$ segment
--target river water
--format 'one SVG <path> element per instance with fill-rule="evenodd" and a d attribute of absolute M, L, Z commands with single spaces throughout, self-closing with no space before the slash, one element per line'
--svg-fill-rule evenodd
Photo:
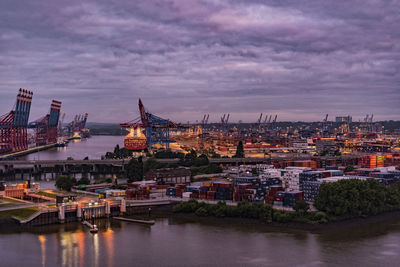
<path fill-rule="evenodd" d="M 106 152 L 112 152 L 117 144 L 123 147 L 124 136 L 93 136 L 91 137 L 78 140 L 73 140 L 65 147 L 52 148 L 47 150 L 34 153 L 21 157 L 18 159 L 29 160 L 64 160 L 71 156 L 74 159 L 79 160 L 84 159 L 87 155 L 91 159 L 101 159 L 101 157 L 105 155 Z"/>
<path fill-rule="evenodd" d="M 109 266 L 271 266 L 400 266 L 400 220 L 396 220 L 339 230 L 332 230 L 319 233 L 305 231 L 281 229 L 250 225 L 234 225 L 223 222 L 197 222 L 173 219 L 159 219 L 154 226 L 146 226 L 111 220 L 98 220 L 99 234 L 90 234 L 87 228 L 78 223 L 37 227 L 22 231 L 0 230 L 0 266 Z M 67 148 L 56 148 L 26 156 L 25 159 L 65 159 L 70 156 L 77 160 L 88 156 L 93 159 L 99 159 L 108 151 L 112 151 L 116 144 L 122 145 L 123 137 L 117 136 L 95 136 L 76 142 L 71 142 Z"/>
<path fill-rule="evenodd" d="M 227 223 L 196 223 L 173 219 L 159 219 L 153 227 L 111 220 L 104 220 L 97 222 L 100 231 L 96 234 L 89 233 L 88 228 L 78 223 L 33 228 L 24 232 L 0 233 L 0 248 L 1 266 L 122 266 L 398 266 L 400 259 L 400 221 L 394 221 L 353 228 L 317 233 L 302 231 L 279 230 L 273 228 L 244 225 L 231 225 Z"/>

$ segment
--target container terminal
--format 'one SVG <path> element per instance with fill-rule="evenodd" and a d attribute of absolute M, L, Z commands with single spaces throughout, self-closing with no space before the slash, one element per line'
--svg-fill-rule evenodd
<path fill-rule="evenodd" d="M 381 122 L 373 122 L 373 115 L 367 115 L 362 121 L 354 122 L 351 116 L 339 116 L 333 121 L 328 121 L 328 114 L 312 127 L 305 123 L 285 127 L 277 121 L 278 115 L 260 115 L 254 123 L 232 123 L 230 114 L 224 114 L 218 123 L 209 123 L 210 114 L 206 114 L 200 122 L 183 124 L 159 117 L 148 111 L 140 99 L 138 103 L 140 117 L 119 125 L 125 131 L 124 148 L 129 154 L 105 156 L 102 160 L 25 161 L 13 159 L 21 153 L 28 153 L 56 145 L 61 145 L 67 140 L 90 134 L 86 128 L 87 114 L 79 115 L 69 124 L 63 124 L 65 113 L 60 117 L 61 101 L 52 100 L 49 113 L 33 122 L 28 122 L 33 93 L 20 88 L 15 106 L 10 112 L 0 118 L 1 144 L 0 179 L 9 182 L 1 184 L 1 195 L 0 212 L 30 208 L 33 212 L 27 217 L 12 217 L 22 225 L 34 225 L 84 220 L 89 218 L 116 217 L 144 213 L 151 209 L 193 199 L 209 203 L 225 202 L 229 205 L 236 205 L 241 202 L 259 202 L 272 205 L 274 209 L 290 210 L 297 201 L 303 200 L 312 205 L 321 185 L 347 179 L 367 180 L 373 179 L 386 186 L 391 186 L 400 181 L 400 130 L 385 128 Z M 136 159 L 139 155 L 144 162 L 152 160 L 169 166 L 164 168 L 155 168 L 143 171 L 140 181 L 118 183 L 119 179 L 135 180 L 127 170 L 132 159 Z M 183 158 L 190 154 L 203 156 L 207 163 L 217 165 L 219 171 L 215 173 L 193 173 L 193 168 L 182 163 Z M 70 193 L 64 191 L 40 189 L 40 180 L 55 180 L 61 176 L 72 177 L 77 180 Z M 78 184 L 83 177 L 89 178 L 89 184 Z M 93 184 L 99 178 L 107 179 L 107 183 Z M 9 184 L 14 180 L 26 180 L 23 184 Z M 166 157 L 157 157 L 157 153 L 171 155 Z"/>
<path fill-rule="evenodd" d="M 1 116 L 0 117 L 0 159 L 14 158 L 50 148 L 56 146 L 64 146 L 71 140 L 90 136 L 90 133 L 86 126 L 88 114 L 79 115 L 75 115 L 74 120 L 66 125 L 64 123 L 65 113 L 61 114 L 62 101 L 52 100 L 49 111 L 46 115 L 33 121 L 29 122 L 29 118 L 33 97 L 33 92 L 25 89 L 20 88 L 18 92 L 16 101 L 11 111 Z"/>

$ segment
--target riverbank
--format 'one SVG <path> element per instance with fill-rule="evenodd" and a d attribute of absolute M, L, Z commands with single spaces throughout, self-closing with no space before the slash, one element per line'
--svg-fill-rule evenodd
<path fill-rule="evenodd" d="M 315 223 L 285 222 L 264 222 L 258 219 L 235 217 L 198 216 L 194 213 L 185 213 L 173 212 L 174 205 L 165 205 L 153 209 L 149 218 L 147 214 L 127 216 L 129 218 L 152 220 L 156 219 L 170 219 L 175 223 L 179 224 L 190 223 L 197 223 L 213 225 L 246 226 L 252 227 L 260 229 L 279 231 L 293 231 L 291 230 L 314 232 L 322 232 L 348 229 L 388 222 L 400 219 L 400 211 L 387 212 L 372 216 L 352 218 L 335 221 L 331 221 L 323 224 Z M 24 216 L 30 215 L 30 214 L 35 211 L 30 208 L 26 208 L 24 209 L 14 210 L 13 214 L 6 214 L 10 216 L 0 216 L 0 230 L 23 230 L 27 228 L 32 228 L 32 226 L 24 226 L 19 224 L 17 220 L 10 217 L 13 216 L 21 216 L 20 212 L 22 211 Z M 63 226 L 71 223 L 64 223 Z M 51 225 L 61 225 L 57 223 Z M 19 214 L 14 214 L 16 212 Z"/>
<path fill-rule="evenodd" d="M 358 227 L 362 225 L 366 225 L 380 223 L 388 221 L 400 219 L 400 211 L 394 211 L 378 214 L 373 216 L 352 218 L 328 222 L 323 224 L 313 223 L 309 223 L 287 222 L 288 223 L 272 222 L 268 223 L 257 219 L 230 217 L 223 217 L 207 216 L 205 217 L 199 216 L 193 213 L 177 213 L 172 211 L 173 205 L 164 206 L 157 209 L 152 212 L 152 218 L 169 218 L 174 219 L 183 223 L 186 222 L 192 223 L 229 224 L 243 225 L 272 228 L 284 230 L 298 230 L 316 232 L 320 232 Z"/>

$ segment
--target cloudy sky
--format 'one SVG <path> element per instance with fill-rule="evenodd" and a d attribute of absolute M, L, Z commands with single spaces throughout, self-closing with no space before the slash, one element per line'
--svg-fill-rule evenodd
<path fill-rule="evenodd" d="M 327 112 L 330 116 L 351 114 L 355 121 L 372 112 L 376 119 L 400 119 L 400 1 L 370 0 L 329 0 L 323 1 L 301 0 L 285 1 L 249 0 L 129 0 L 109 1 L 0 0 L 0 115 L 12 109 L 18 87 L 34 90 L 31 120 L 44 115 L 49 108 L 51 99 L 60 99 L 69 120 L 76 113 L 88 112 L 90 122 L 119 122 L 128 121 L 138 116 L 137 100 L 140 96 L 150 112 L 178 121 L 200 120 L 204 113 L 210 113 L 210 121 L 217 121 L 223 113 L 231 113 L 232 120 L 255 121 L 260 113 L 278 114 L 278 120 L 321 120 Z"/>

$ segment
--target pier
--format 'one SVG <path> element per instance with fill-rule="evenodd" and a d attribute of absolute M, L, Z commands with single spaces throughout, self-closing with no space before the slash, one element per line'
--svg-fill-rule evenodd
<path fill-rule="evenodd" d="M 153 220 L 140 220 L 127 218 L 121 217 L 114 217 L 112 218 L 118 220 L 123 221 L 135 223 L 151 225 L 155 224 L 155 221 Z"/>

